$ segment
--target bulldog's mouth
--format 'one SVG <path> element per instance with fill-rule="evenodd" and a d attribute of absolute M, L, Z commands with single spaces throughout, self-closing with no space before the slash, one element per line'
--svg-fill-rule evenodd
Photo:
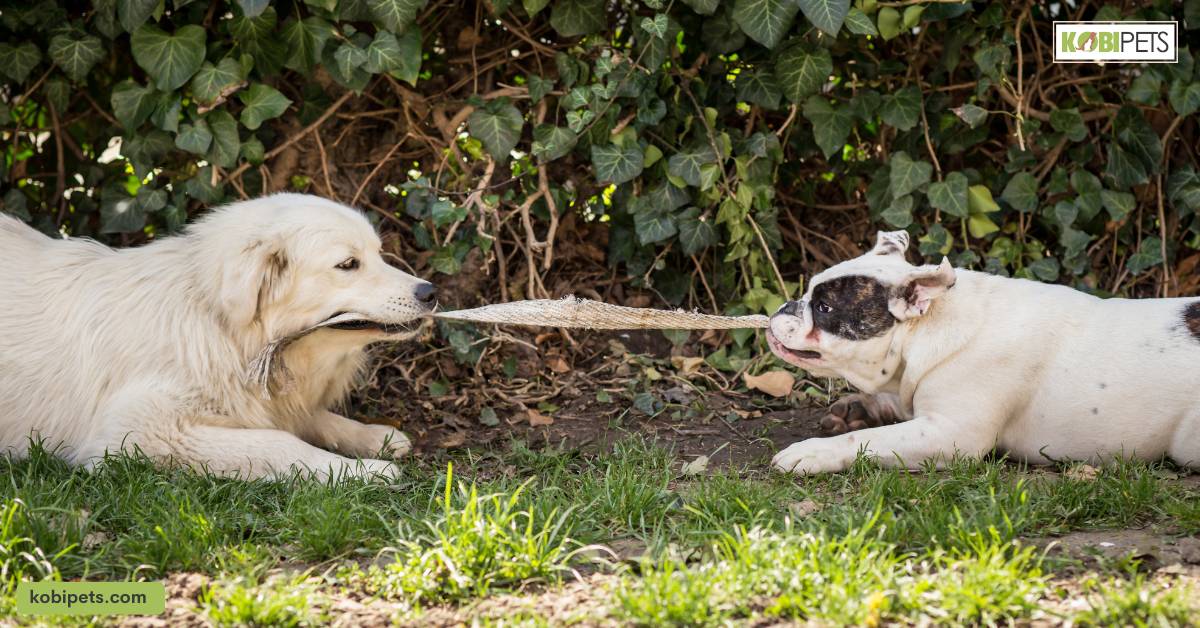
<path fill-rule="evenodd" d="M 810 362 L 820 360 L 822 356 L 820 352 L 813 350 L 794 350 L 785 346 L 768 330 L 767 336 L 768 344 L 771 350 L 784 359 L 791 358 L 795 360 Z"/>

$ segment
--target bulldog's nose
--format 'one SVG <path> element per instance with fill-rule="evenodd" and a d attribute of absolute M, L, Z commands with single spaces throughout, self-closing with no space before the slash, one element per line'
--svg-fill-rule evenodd
<path fill-rule="evenodd" d="M 781 315 L 796 316 L 799 309 L 799 305 L 798 301 L 787 301 L 776 313 L 776 315 Z"/>
<path fill-rule="evenodd" d="M 423 282 L 416 287 L 414 291 L 414 297 L 420 302 L 425 305 L 432 305 L 436 298 L 436 287 L 431 283 L 427 282 Z"/>

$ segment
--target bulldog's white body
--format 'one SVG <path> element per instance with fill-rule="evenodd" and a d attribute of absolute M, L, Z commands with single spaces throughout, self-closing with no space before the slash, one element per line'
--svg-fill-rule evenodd
<path fill-rule="evenodd" d="M 833 339 L 823 349 L 852 357 L 843 364 L 819 364 L 838 357 L 824 354 L 806 369 L 840 375 L 866 394 L 896 395 L 904 422 L 796 443 L 776 455 L 775 466 L 800 474 L 844 470 L 861 450 L 890 466 L 918 467 L 927 461 L 944 462 L 954 455 L 980 456 L 996 448 L 1017 459 L 1038 463 L 1062 460 L 1096 461 L 1118 457 L 1153 459 L 1167 456 L 1184 465 L 1200 468 L 1200 321 L 1186 318 L 1200 314 L 1199 299 L 1102 299 L 1062 286 L 948 268 L 950 280 L 945 290 L 928 301 L 927 310 L 897 322 L 889 333 L 867 340 Z M 907 268 L 920 273 L 896 254 L 876 253 L 844 263 L 826 272 L 881 277 L 892 286 Z M 773 320 L 773 336 L 789 349 L 809 349 L 782 320 Z"/>

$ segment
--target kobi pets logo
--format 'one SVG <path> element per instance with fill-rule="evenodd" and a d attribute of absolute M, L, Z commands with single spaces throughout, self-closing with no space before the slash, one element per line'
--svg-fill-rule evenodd
<path fill-rule="evenodd" d="M 1116 62 L 1161 63 L 1177 63 L 1178 21 L 1107 22 L 1056 21 L 1054 25 L 1054 63 L 1093 63 Z"/>

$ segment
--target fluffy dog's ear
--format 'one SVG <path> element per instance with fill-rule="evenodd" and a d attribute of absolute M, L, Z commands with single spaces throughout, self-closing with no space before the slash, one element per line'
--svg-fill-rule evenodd
<path fill-rule="evenodd" d="M 901 230 L 893 232 L 877 231 L 877 241 L 871 253 L 878 255 L 896 255 L 903 258 L 910 243 L 910 236 L 906 231 Z"/>
<path fill-rule="evenodd" d="M 917 268 L 911 272 L 902 284 L 896 287 L 889 301 L 889 310 L 900 322 L 926 314 L 933 301 L 955 285 L 956 274 L 948 259 L 944 257 L 942 261 L 937 267 L 930 265 Z"/>
<path fill-rule="evenodd" d="M 288 267 L 288 261 L 282 243 L 277 241 L 255 240 L 238 255 L 229 260 L 223 272 L 221 292 L 221 301 L 226 316 L 233 325 L 243 327 L 259 320 L 263 308 L 274 299 Z"/>

